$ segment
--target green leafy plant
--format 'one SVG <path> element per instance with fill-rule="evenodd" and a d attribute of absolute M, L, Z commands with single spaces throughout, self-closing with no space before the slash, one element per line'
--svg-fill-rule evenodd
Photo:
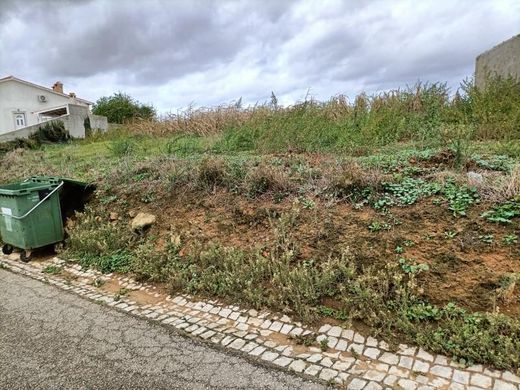
<path fill-rule="evenodd" d="M 457 231 L 453 231 L 449 230 L 451 231 L 445 231 L 444 233 L 444 237 L 447 239 L 451 239 L 455 238 L 458 234 L 458 232 Z"/>
<path fill-rule="evenodd" d="M 368 229 L 372 232 L 378 232 L 384 230 L 390 230 L 392 226 L 390 224 L 386 223 L 382 223 L 377 221 L 374 221 L 369 224 Z"/>
<path fill-rule="evenodd" d="M 500 205 L 495 207 L 491 210 L 485 212 L 481 214 L 481 216 L 491 222 L 506 224 L 510 224 L 512 221 L 512 219 L 520 216 L 520 201 L 512 200 Z"/>
<path fill-rule="evenodd" d="M 53 265 L 49 265 L 42 269 L 42 271 L 43 273 L 50 274 L 54 275 L 59 274 L 62 272 L 63 268 L 59 266 Z"/>
<path fill-rule="evenodd" d="M 492 234 L 486 234 L 484 235 L 479 235 L 479 239 L 483 242 L 488 244 L 492 244 L 494 239 L 494 235 Z"/>
<path fill-rule="evenodd" d="M 503 237 L 503 242 L 505 245 L 510 246 L 517 243 L 518 241 L 518 236 L 515 234 L 508 234 Z"/>
<path fill-rule="evenodd" d="M 416 274 L 424 271 L 428 271 L 429 270 L 429 266 L 428 265 L 423 263 L 415 264 L 412 260 L 404 258 L 399 258 L 399 263 L 403 271 L 408 274 Z"/>
<path fill-rule="evenodd" d="M 449 208 L 453 213 L 454 216 L 466 216 L 468 208 L 472 205 L 479 202 L 480 200 L 479 194 L 475 188 L 469 188 L 465 186 L 459 186 L 452 182 L 447 182 L 442 190 L 444 195 L 449 202 Z"/>
<path fill-rule="evenodd" d="M 325 338 L 321 340 L 319 346 L 320 344 L 320 349 L 323 351 L 327 351 L 329 347 L 329 340 L 326 338 Z"/>

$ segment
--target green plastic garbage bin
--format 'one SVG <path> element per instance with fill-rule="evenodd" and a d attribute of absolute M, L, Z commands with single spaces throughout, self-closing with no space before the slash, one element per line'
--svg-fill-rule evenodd
<path fill-rule="evenodd" d="M 64 235 L 63 222 L 61 212 L 59 192 L 65 182 L 59 178 L 53 177 L 33 177 L 23 182 L 0 186 L 0 233 L 3 243 L 2 252 L 9 255 L 15 247 L 23 250 L 21 256 L 22 261 L 28 261 L 32 250 L 63 241 Z"/>

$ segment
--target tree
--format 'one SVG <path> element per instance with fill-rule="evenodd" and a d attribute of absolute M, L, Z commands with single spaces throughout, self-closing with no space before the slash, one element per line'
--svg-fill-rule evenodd
<path fill-rule="evenodd" d="M 109 123 L 117 123 L 121 124 L 136 119 L 153 119 L 156 115 L 156 109 L 151 105 L 142 104 L 125 93 L 118 92 L 109 97 L 102 97 L 98 99 L 93 108 L 92 112 L 97 115 L 106 116 Z"/>

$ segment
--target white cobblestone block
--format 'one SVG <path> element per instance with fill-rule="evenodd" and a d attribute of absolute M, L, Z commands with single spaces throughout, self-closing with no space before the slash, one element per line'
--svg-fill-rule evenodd
<path fill-rule="evenodd" d="M 237 323 L 235 327 L 237 329 L 241 331 L 245 331 L 249 329 L 249 326 L 247 324 L 243 323 Z"/>
<path fill-rule="evenodd" d="M 334 337 L 328 337 L 328 347 L 331 348 L 335 348 L 338 342 L 338 339 Z"/>
<path fill-rule="evenodd" d="M 286 315 L 283 315 L 280 319 L 280 321 L 288 323 L 291 322 L 291 318 Z"/>
<path fill-rule="evenodd" d="M 395 383 L 396 383 L 399 378 L 397 376 L 393 375 L 387 375 L 384 380 L 383 383 L 388 386 L 393 387 Z"/>
<path fill-rule="evenodd" d="M 413 366 L 413 371 L 418 372 L 424 373 L 428 373 L 428 372 L 430 368 L 430 364 L 422 361 L 420 360 L 416 360 Z"/>
<path fill-rule="evenodd" d="M 447 357 L 446 357 L 442 355 L 437 355 L 435 358 L 434 362 L 436 365 L 447 366 L 449 363 Z"/>
<path fill-rule="evenodd" d="M 229 319 L 234 320 L 234 321 L 238 319 L 240 315 L 240 312 L 232 312 L 228 317 Z"/>
<path fill-rule="evenodd" d="M 336 383 L 343 385 L 348 380 L 349 376 L 349 374 L 342 372 L 341 371 L 335 379 Z"/>
<path fill-rule="evenodd" d="M 472 385 L 478 386 L 484 388 L 490 388 L 492 384 L 492 378 L 489 377 L 479 373 L 476 373 L 471 375 L 470 382 Z"/>
<path fill-rule="evenodd" d="M 431 368 L 430 372 L 435 375 L 440 376 L 447 379 L 451 378 L 451 377 L 453 373 L 453 369 L 449 367 L 437 365 L 436 365 Z"/>
<path fill-rule="evenodd" d="M 257 347 L 258 347 L 258 344 L 254 342 L 249 342 L 240 350 L 247 353 L 249 353 L 250 352 Z"/>
<path fill-rule="evenodd" d="M 408 345 L 404 344 L 400 344 L 399 347 L 398 354 L 408 356 L 412 356 L 415 354 L 416 348 L 414 347 L 409 347 Z"/>
<path fill-rule="evenodd" d="M 222 339 L 221 343 L 223 346 L 227 346 L 229 344 L 234 340 L 235 340 L 235 338 L 230 336 L 227 336 Z"/>
<path fill-rule="evenodd" d="M 502 375 L 502 379 L 503 379 L 507 381 L 512 382 L 519 384 L 520 384 L 520 377 L 516 375 L 509 371 L 505 371 Z"/>
<path fill-rule="evenodd" d="M 387 374 L 382 372 L 374 370 L 368 370 L 363 376 L 364 379 L 367 379 L 373 381 L 382 381 L 385 377 L 386 375 Z"/>
<path fill-rule="evenodd" d="M 486 368 L 484 370 L 484 374 L 491 377 L 496 378 L 500 378 L 501 374 L 500 371 L 495 370 Z"/>
<path fill-rule="evenodd" d="M 271 351 L 266 351 L 261 355 L 261 359 L 267 361 L 271 362 L 275 360 L 275 359 L 279 357 L 279 354 Z"/>
<path fill-rule="evenodd" d="M 467 372 L 462 371 L 457 369 L 455 369 L 453 373 L 452 380 L 459 383 L 467 385 L 468 383 L 469 385 L 470 374 Z"/>
<path fill-rule="evenodd" d="M 359 354 L 357 355 L 362 355 L 364 349 L 364 345 L 362 344 L 358 344 L 354 343 L 350 345 L 349 351 L 352 352 Z"/>
<path fill-rule="evenodd" d="M 339 339 L 337 345 L 336 343 L 335 349 L 339 350 L 340 351 L 347 351 L 349 345 L 347 341 L 343 339 Z"/>
<path fill-rule="evenodd" d="M 429 362 L 433 362 L 434 361 L 434 357 L 432 355 L 425 351 L 421 348 L 419 348 L 419 349 L 416 356 L 418 358 Z"/>
<path fill-rule="evenodd" d="M 208 330 L 206 327 L 199 327 L 199 328 L 192 332 L 192 335 L 196 336 L 200 335 Z"/>
<path fill-rule="evenodd" d="M 367 383 L 367 381 L 362 379 L 356 378 L 354 378 L 347 387 L 347 389 L 352 390 L 360 390 L 364 388 Z"/>
<path fill-rule="evenodd" d="M 370 347 L 371 348 L 366 348 L 363 353 L 363 355 L 368 357 L 369 358 L 374 360 L 377 359 L 381 352 L 380 350 L 376 348 Z"/>
<path fill-rule="evenodd" d="M 288 333 L 292 330 L 293 326 L 289 324 L 285 324 L 281 327 L 280 332 L 281 333 L 285 335 L 290 334 Z"/>
<path fill-rule="evenodd" d="M 341 337 L 344 338 L 349 341 L 352 341 L 354 336 L 354 331 L 350 329 L 346 329 L 342 331 L 342 333 Z"/>
<path fill-rule="evenodd" d="M 304 373 L 308 375 L 315 376 L 321 371 L 322 367 L 317 365 L 311 364 L 305 369 Z"/>
<path fill-rule="evenodd" d="M 353 341 L 356 343 L 364 344 L 365 342 L 365 337 L 360 334 L 356 332 L 354 335 Z"/>
<path fill-rule="evenodd" d="M 377 347 L 378 345 L 378 341 L 374 338 L 370 336 L 366 338 L 366 345 L 370 347 Z"/>
<path fill-rule="evenodd" d="M 308 357 L 306 360 L 311 363 L 316 363 L 323 359 L 323 356 L 319 353 L 315 354 L 314 354 Z"/>
<path fill-rule="evenodd" d="M 364 390 L 382 390 L 383 388 L 379 383 L 375 382 L 370 382 L 365 386 Z"/>
<path fill-rule="evenodd" d="M 225 308 L 221 310 L 220 309 L 219 316 L 226 318 L 232 313 L 230 309 L 226 308 Z"/>
<path fill-rule="evenodd" d="M 399 357 L 395 354 L 388 352 L 386 352 L 378 359 L 383 362 L 391 365 L 395 365 L 398 363 L 399 359 Z"/>
<path fill-rule="evenodd" d="M 269 328 L 271 330 L 275 332 L 279 332 L 281 329 L 283 325 L 282 323 L 278 321 L 274 321 Z"/>
<path fill-rule="evenodd" d="M 389 374 L 397 376 L 406 378 L 410 376 L 410 371 L 404 368 L 399 367 L 395 366 L 391 366 L 388 372 Z"/>
<path fill-rule="evenodd" d="M 337 361 L 333 364 L 332 368 L 333 368 L 339 371 L 347 371 L 348 369 L 352 364 L 352 363 L 341 361 Z"/>
<path fill-rule="evenodd" d="M 273 364 L 277 365 L 281 367 L 285 367 L 289 365 L 289 364 L 294 360 L 290 358 L 285 356 L 281 356 L 273 361 Z"/>
<path fill-rule="evenodd" d="M 334 379 L 338 374 L 338 371 L 328 368 L 323 368 L 320 373 L 319 376 L 320 379 L 327 381 Z"/>
<path fill-rule="evenodd" d="M 333 361 L 328 357 L 324 357 L 320 362 L 320 364 L 326 367 L 331 367 L 333 365 Z"/>
<path fill-rule="evenodd" d="M 299 359 L 295 359 L 289 366 L 290 369 L 296 372 L 300 373 L 304 371 L 306 367 L 306 363 L 303 361 Z"/>
<path fill-rule="evenodd" d="M 496 379 L 495 382 L 493 389 L 494 390 L 518 390 L 518 387 L 515 385 L 511 383 L 506 382 L 498 379 Z"/>
<path fill-rule="evenodd" d="M 417 389 L 418 386 L 417 382 L 407 379 L 401 378 L 403 379 L 399 379 L 397 383 L 403 390 L 413 390 Z"/>
<path fill-rule="evenodd" d="M 414 362 L 413 358 L 412 358 L 408 356 L 401 356 L 400 360 L 398 364 L 400 366 L 407 369 L 412 369 L 413 363 Z"/>
<path fill-rule="evenodd" d="M 325 324 L 321 326 L 318 331 L 320 333 L 327 333 L 329 329 L 331 329 L 332 326 L 328 324 Z"/>
<path fill-rule="evenodd" d="M 303 329 L 300 327 L 296 327 L 294 328 L 288 333 L 292 336 L 298 336 L 302 334 L 303 333 Z"/>
<path fill-rule="evenodd" d="M 478 373 L 482 373 L 484 368 L 483 367 L 483 366 L 479 364 L 480 365 L 473 365 L 466 368 L 467 371 L 477 372 Z"/>
<path fill-rule="evenodd" d="M 190 333 L 194 331 L 199 328 L 199 326 L 195 324 L 194 324 L 190 326 L 186 328 L 185 327 L 185 331 Z"/>
<path fill-rule="evenodd" d="M 258 346 L 250 352 L 250 355 L 254 356 L 258 356 L 265 352 L 266 350 L 266 348 L 262 346 Z"/>
<path fill-rule="evenodd" d="M 343 329 L 338 326 L 333 326 L 327 331 L 327 335 L 333 337 L 337 338 L 340 337 L 342 330 Z"/>
<path fill-rule="evenodd" d="M 201 334 L 201 338 L 206 339 L 208 339 L 212 337 L 216 334 L 216 332 L 211 330 L 206 331 L 205 333 Z"/>

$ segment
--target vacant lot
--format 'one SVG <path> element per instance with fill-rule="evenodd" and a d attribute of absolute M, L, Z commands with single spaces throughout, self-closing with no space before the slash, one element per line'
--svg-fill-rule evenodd
<path fill-rule="evenodd" d="M 98 188 L 86 211 L 67 221 L 68 238 L 63 256 L 107 272 L 128 272 L 170 288 L 287 312 L 309 322 L 329 321 L 349 322 L 364 333 L 378 335 L 393 343 L 407 341 L 457 358 L 465 363 L 487 363 L 503 369 L 520 367 L 520 86 L 510 80 L 497 80 L 485 91 L 478 91 L 469 83 L 452 97 L 442 84 L 424 85 L 372 97 L 361 95 L 350 103 L 341 96 L 324 103 L 306 101 L 289 108 L 279 108 L 275 102 L 254 108 L 226 107 L 185 112 L 162 121 L 138 122 L 118 131 L 60 145 L 41 145 L 32 149 L 6 145 L 1 162 L 0 182 L 6 182 L 34 174 L 63 175 L 95 182 Z M 132 232 L 128 225 L 138 211 L 156 215 L 157 222 L 144 232 Z"/>

